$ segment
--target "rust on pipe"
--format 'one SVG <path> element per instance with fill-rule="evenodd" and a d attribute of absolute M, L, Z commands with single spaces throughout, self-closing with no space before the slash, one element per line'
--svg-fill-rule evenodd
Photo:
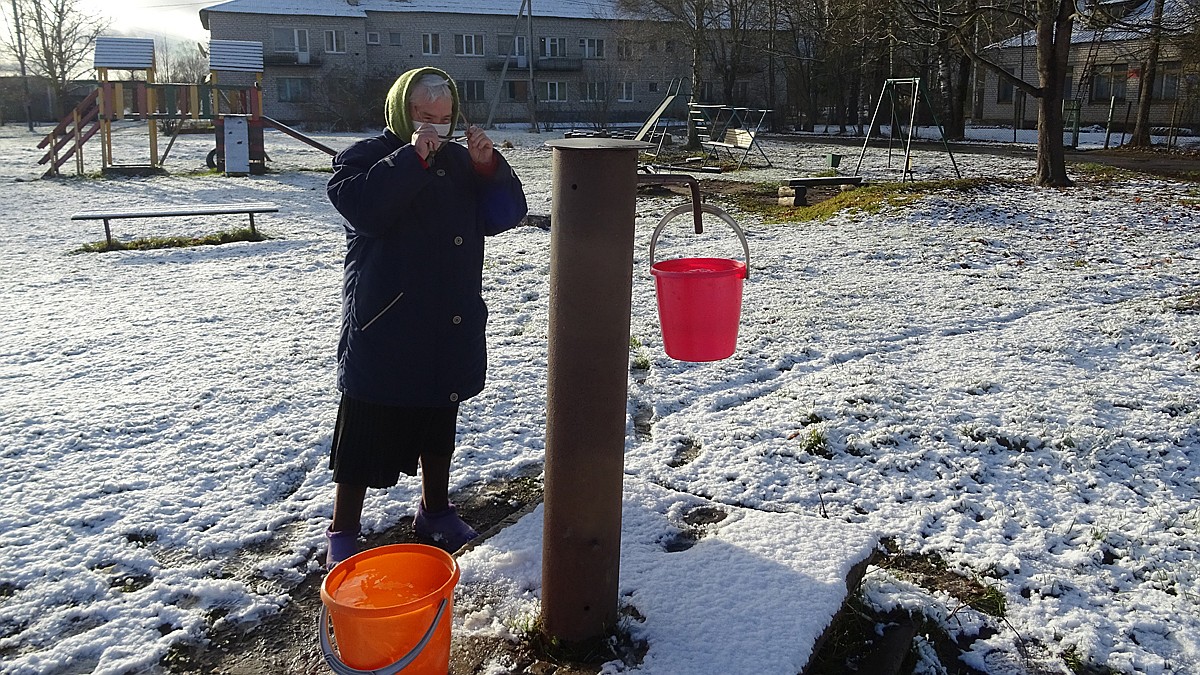
<path fill-rule="evenodd" d="M 629 338 L 638 150 L 652 146 L 644 143 L 613 139 L 566 139 L 546 143 L 553 149 L 550 266 L 542 615 L 543 631 L 560 640 L 573 644 L 601 637 L 617 620 L 624 446 L 626 429 Z"/>

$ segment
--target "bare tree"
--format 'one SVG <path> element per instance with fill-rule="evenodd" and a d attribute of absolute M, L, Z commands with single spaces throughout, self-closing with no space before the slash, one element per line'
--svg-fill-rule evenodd
<path fill-rule="evenodd" d="M 20 7 L 16 0 L 11 1 L 11 13 L 8 5 L 0 5 L 0 16 L 7 16 L 6 24 L 8 31 L 0 40 L 0 53 L 9 52 L 17 61 L 20 76 L 22 81 L 23 105 L 28 130 L 32 132 L 34 128 L 31 107 L 31 95 L 29 86 L 27 66 L 28 56 Z"/>
<path fill-rule="evenodd" d="M 709 59 L 721 82 L 724 105 L 746 104 L 744 101 L 736 101 L 734 91 L 737 80 L 746 74 L 747 62 L 761 49 L 755 43 L 766 27 L 765 7 L 760 7 L 758 0 L 713 0 L 712 6 L 714 30 L 707 48 Z"/>
<path fill-rule="evenodd" d="M 1073 184 L 1066 173 L 1062 107 L 1065 78 L 1077 8 L 1074 0 L 1032 0 L 981 6 L 969 4 L 963 0 L 949 4 L 914 0 L 903 5 L 918 24 L 949 32 L 957 46 L 974 61 L 996 73 L 1000 78 L 1038 101 L 1038 128 L 1036 184 L 1044 186 L 1068 186 Z M 978 21 L 994 17 L 1012 17 L 1018 26 L 1031 27 L 1035 40 L 1037 83 L 1029 82 L 1011 73 L 977 47 L 970 30 Z"/>
<path fill-rule="evenodd" d="M 155 76 L 156 81 L 189 84 L 203 83 L 209 74 L 207 55 L 202 45 L 193 42 L 167 39 L 156 41 Z"/>
<path fill-rule="evenodd" d="M 1158 61 L 1161 48 L 1164 0 L 1153 0 L 1152 15 L 1150 20 L 1148 52 L 1141 79 L 1135 125 L 1129 143 L 1134 146 L 1147 147 L 1151 146 L 1150 119 L 1150 112 L 1157 72 Z"/>
<path fill-rule="evenodd" d="M 671 27 L 669 34 L 675 36 L 688 47 L 691 55 L 691 77 L 690 102 L 697 103 L 703 80 L 703 65 L 707 57 L 707 34 L 713 22 L 711 0 L 618 0 L 618 7 L 624 12 L 638 18 L 656 21 Z M 689 119 L 687 149 L 700 148 L 698 133 L 693 120 Z"/>
<path fill-rule="evenodd" d="M 78 0 L 14 0 L 21 29 L 26 42 L 27 64 L 32 74 L 46 78 L 52 85 L 55 112 L 59 117 L 65 113 L 64 104 L 68 82 L 81 77 L 92 68 L 87 61 L 97 37 L 107 29 L 107 22 L 80 9 Z"/>

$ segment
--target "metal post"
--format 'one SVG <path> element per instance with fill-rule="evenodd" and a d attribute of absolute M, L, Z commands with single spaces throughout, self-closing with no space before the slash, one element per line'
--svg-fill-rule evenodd
<path fill-rule="evenodd" d="M 547 142 L 553 148 L 545 482 L 544 499 L 542 628 L 548 635 L 570 644 L 601 637 L 617 623 L 623 466 L 626 424 L 633 251 L 638 150 L 653 147 L 646 143 L 613 139 L 566 139 Z"/>

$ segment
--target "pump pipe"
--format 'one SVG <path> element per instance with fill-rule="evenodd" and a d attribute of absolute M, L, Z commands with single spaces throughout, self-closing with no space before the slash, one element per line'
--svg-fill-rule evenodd
<path fill-rule="evenodd" d="M 701 199 L 698 180 L 693 176 L 682 174 L 655 174 L 651 175 L 638 175 L 638 184 L 669 185 L 667 184 L 686 185 L 690 188 L 695 232 L 697 234 L 703 234 Z"/>

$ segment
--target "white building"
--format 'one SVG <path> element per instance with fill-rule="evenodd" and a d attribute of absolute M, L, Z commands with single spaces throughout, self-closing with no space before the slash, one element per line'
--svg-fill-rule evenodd
<path fill-rule="evenodd" d="M 688 77 L 690 56 L 636 22 L 615 19 L 611 3 L 605 0 L 535 0 L 531 18 L 520 0 L 232 0 L 200 10 L 200 19 L 214 40 L 262 41 L 264 49 L 263 99 L 266 113 L 279 120 L 329 125 L 341 120 L 351 126 L 366 120 L 352 118 L 357 110 L 368 119 L 381 118 L 382 97 L 396 76 L 407 69 L 424 66 L 440 67 L 456 80 L 468 119 L 474 123 L 522 120 L 614 122 L 643 120 L 660 104 L 672 79 Z"/>

